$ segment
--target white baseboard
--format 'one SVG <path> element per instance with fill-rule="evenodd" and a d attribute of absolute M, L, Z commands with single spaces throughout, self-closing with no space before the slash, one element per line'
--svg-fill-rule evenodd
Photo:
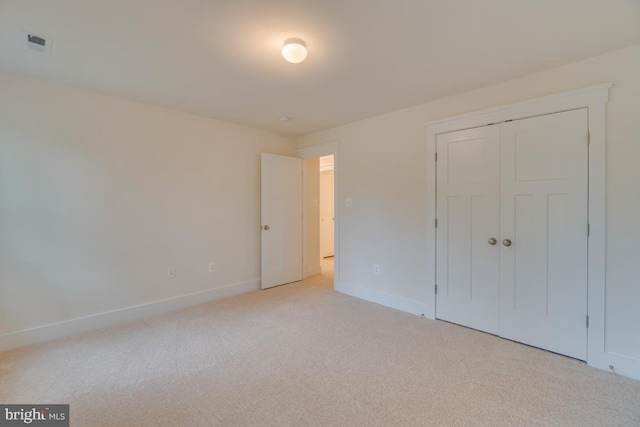
<path fill-rule="evenodd" d="M 342 282 L 334 284 L 334 289 L 339 292 L 375 303 L 402 311 L 420 316 L 428 312 L 428 308 L 426 304 L 421 303 L 411 300 L 391 295 L 377 291 L 364 288 L 359 286 L 349 284 Z"/>
<path fill-rule="evenodd" d="M 215 288 L 133 306 L 45 325 L 0 335 L 0 351 L 6 350 L 47 341 L 127 321 L 131 321 L 152 315 L 159 314 L 224 298 L 233 296 L 260 289 L 260 279 L 231 285 L 219 288 Z"/>
<path fill-rule="evenodd" d="M 588 361 L 588 365 L 607 371 L 638 380 L 640 380 L 640 360 L 630 357 L 613 353 L 601 353 L 598 358 L 593 358 Z"/>

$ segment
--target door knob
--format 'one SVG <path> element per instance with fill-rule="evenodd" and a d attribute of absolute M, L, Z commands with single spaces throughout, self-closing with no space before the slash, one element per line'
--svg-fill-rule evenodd
<path fill-rule="evenodd" d="M 508 247 L 511 246 L 512 242 L 510 239 L 504 239 L 502 242 L 504 246 Z"/>
<path fill-rule="evenodd" d="M 269 225 L 265 225 L 261 228 L 263 228 L 263 230 L 268 230 L 270 229 Z"/>
<path fill-rule="evenodd" d="M 494 245 L 496 245 L 497 241 L 498 240 L 494 237 L 492 237 L 488 239 L 488 243 L 493 246 Z"/>

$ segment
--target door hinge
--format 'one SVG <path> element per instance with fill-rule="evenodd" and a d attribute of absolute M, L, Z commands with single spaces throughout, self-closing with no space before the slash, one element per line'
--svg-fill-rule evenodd
<path fill-rule="evenodd" d="M 434 224 L 436 229 L 438 226 L 438 219 L 435 219 Z"/>
<path fill-rule="evenodd" d="M 587 224 L 587 236 L 590 236 L 590 224 Z"/>
<path fill-rule="evenodd" d="M 589 328 L 589 317 L 587 314 L 586 319 L 586 328 Z"/>
<path fill-rule="evenodd" d="M 435 157 L 434 155 L 435 159 L 435 162 L 439 161 L 438 160 L 438 154 L 439 153 L 435 152 Z"/>
<path fill-rule="evenodd" d="M 435 289 L 435 294 L 439 293 L 438 292 L 438 288 L 437 284 L 435 284 L 435 288 L 434 291 Z"/>
<path fill-rule="evenodd" d="M 590 131 L 587 131 L 587 145 L 590 145 Z"/>

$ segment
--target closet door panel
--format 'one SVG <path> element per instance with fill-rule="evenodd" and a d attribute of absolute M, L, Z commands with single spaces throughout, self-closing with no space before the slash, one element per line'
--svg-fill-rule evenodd
<path fill-rule="evenodd" d="M 501 210 L 500 215 L 501 241 L 511 240 L 511 246 L 502 244 L 500 248 L 500 336 L 581 359 L 586 359 L 587 265 L 588 126 L 586 109 L 582 109 L 509 122 L 500 125 Z"/>
<path fill-rule="evenodd" d="M 491 237 L 498 238 L 499 222 L 499 126 L 488 126 L 439 135 L 436 142 L 438 155 L 437 170 L 437 274 L 438 292 L 436 296 L 436 314 L 438 318 L 491 333 L 497 334 L 499 330 L 499 246 L 488 243 Z"/>

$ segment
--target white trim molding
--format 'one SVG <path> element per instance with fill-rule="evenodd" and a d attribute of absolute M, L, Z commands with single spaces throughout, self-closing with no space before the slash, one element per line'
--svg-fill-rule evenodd
<path fill-rule="evenodd" d="M 220 299 L 238 295 L 260 289 L 260 280 L 256 279 L 251 281 L 205 290 L 165 299 L 86 316 L 0 335 L 0 352 L 15 348 L 39 343 L 124 322 L 140 319 L 148 316 L 166 313 L 176 310 L 209 302 Z"/>
<path fill-rule="evenodd" d="M 321 157 L 330 155 L 334 155 L 334 289 L 337 289 L 337 285 L 340 280 L 340 218 L 341 211 L 340 196 L 340 140 L 328 143 L 297 150 L 296 153 L 300 158 L 305 159 Z M 307 215 L 303 209 L 303 216 Z M 307 262 L 303 260 L 303 263 Z"/>
<path fill-rule="evenodd" d="M 608 352 L 606 346 L 605 301 L 606 290 L 605 277 L 606 201 L 606 105 L 612 83 L 605 83 L 599 85 L 484 110 L 427 123 L 427 199 L 428 203 L 427 216 L 428 231 L 427 236 L 427 258 L 428 280 L 426 284 L 428 302 L 425 316 L 434 319 L 436 312 L 434 288 L 435 280 L 436 232 L 435 226 L 436 212 L 436 138 L 438 134 L 503 122 L 582 108 L 587 108 L 590 138 L 589 153 L 589 214 L 590 234 L 588 246 L 588 311 L 589 319 L 587 361 L 588 365 L 618 373 L 625 376 L 640 379 L 640 360 Z"/>
<path fill-rule="evenodd" d="M 339 151 L 340 145 L 340 141 L 339 140 L 328 143 L 322 144 L 300 149 L 295 151 L 295 152 L 299 157 L 304 159 L 311 158 L 321 157 L 331 155 L 336 155 Z"/>

